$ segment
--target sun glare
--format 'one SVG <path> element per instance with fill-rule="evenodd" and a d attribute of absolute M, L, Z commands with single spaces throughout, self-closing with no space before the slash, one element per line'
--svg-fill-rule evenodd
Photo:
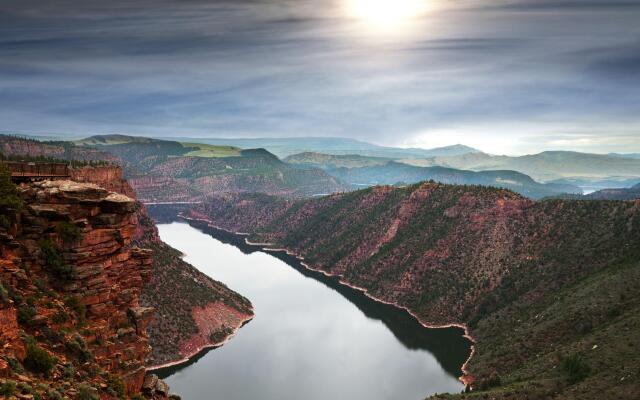
<path fill-rule="evenodd" d="M 347 10 L 350 16 L 361 20 L 366 23 L 378 28 L 387 29 L 398 27 L 409 22 L 418 17 L 426 11 L 426 0 L 347 0 L 348 3 Z"/>

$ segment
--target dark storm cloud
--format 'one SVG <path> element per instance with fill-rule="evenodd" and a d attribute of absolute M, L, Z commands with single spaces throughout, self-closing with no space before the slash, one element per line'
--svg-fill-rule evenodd
<path fill-rule="evenodd" d="M 628 84 L 639 80 L 640 1 L 539 1 L 431 0 L 434 9 L 422 17 L 409 35 L 371 33 L 343 13 L 345 0 L 251 1 L 117 0 L 108 2 L 88 0 L 4 0 L 0 6 L 0 130 L 82 133 L 111 132 L 160 135 L 223 136 L 261 136 L 342 135 L 384 143 L 443 144 L 453 140 L 475 145 L 501 142 L 501 135 L 523 138 L 520 144 L 494 151 L 530 151 L 533 136 L 540 138 L 540 149 L 557 133 L 588 140 L 600 134 L 596 151 L 604 150 L 637 134 L 640 126 L 636 110 L 640 107 L 640 86 Z"/>

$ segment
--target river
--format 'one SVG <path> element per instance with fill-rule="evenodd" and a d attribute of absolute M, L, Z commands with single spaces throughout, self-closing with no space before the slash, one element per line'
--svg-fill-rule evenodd
<path fill-rule="evenodd" d="M 241 237 L 211 228 L 201 227 L 206 233 L 185 223 L 174 222 L 158 226 L 162 240 L 185 254 L 185 260 L 200 270 L 250 299 L 255 309 L 255 318 L 241 329 L 233 339 L 222 347 L 202 353 L 187 363 L 156 371 L 183 399 L 264 400 L 400 400 L 417 400 L 434 393 L 462 391 L 463 386 L 458 379 L 461 366 L 469 355 L 470 344 L 460 328 L 426 329 L 405 311 L 373 301 L 357 291 L 341 285 L 334 279 L 305 270 L 296 259 L 281 253 L 265 252 L 256 247 L 246 245 Z"/>

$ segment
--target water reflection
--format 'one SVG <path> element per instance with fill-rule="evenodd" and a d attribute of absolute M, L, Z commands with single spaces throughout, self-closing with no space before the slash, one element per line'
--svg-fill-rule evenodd
<path fill-rule="evenodd" d="M 373 301 L 358 291 L 339 284 L 336 279 L 305 269 L 298 260 L 281 252 L 265 253 L 255 246 L 247 245 L 242 237 L 212 228 L 197 222 L 191 222 L 193 227 L 183 223 L 172 223 L 158 226 L 163 240 L 185 253 L 187 261 L 249 298 L 256 308 L 256 318 L 228 344 L 214 351 L 202 353 L 188 363 L 159 371 L 172 387 L 186 399 L 210 398 L 213 392 L 216 398 L 233 399 L 329 399 L 419 399 L 431 393 L 460 391 L 463 387 L 456 379 L 460 372 L 460 367 L 469 355 L 470 345 L 460 328 L 425 329 L 410 314 L 398 308 Z"/>

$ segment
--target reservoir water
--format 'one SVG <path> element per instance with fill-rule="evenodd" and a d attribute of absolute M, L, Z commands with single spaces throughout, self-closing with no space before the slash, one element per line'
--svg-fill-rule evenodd
<path fill-rule="evenodd" d="M 255 309 L 255 318 L 241 329 L 231 341 L 222 347 L 204 352 L 187 363 L 156 371 L 183 399 L 264 400 L 419 400 L 432 393 L 459 392 L 464 388 L 458 379 L 461 366 L 470 354 L 470 344 L 458 328 L 426 329 L 405 311 L 373 301 L 357 291 L 341 285 L 334 279 L 305 270 L 295 259 L 282 253 L 265 252 L 256 247 L 246 245 L 241 237 L 204 226 L 193 227 L 188 224 L 175 222 L 158 226 L 162 240 L 182 252 L 187 262 L 251 300 Z"/>

